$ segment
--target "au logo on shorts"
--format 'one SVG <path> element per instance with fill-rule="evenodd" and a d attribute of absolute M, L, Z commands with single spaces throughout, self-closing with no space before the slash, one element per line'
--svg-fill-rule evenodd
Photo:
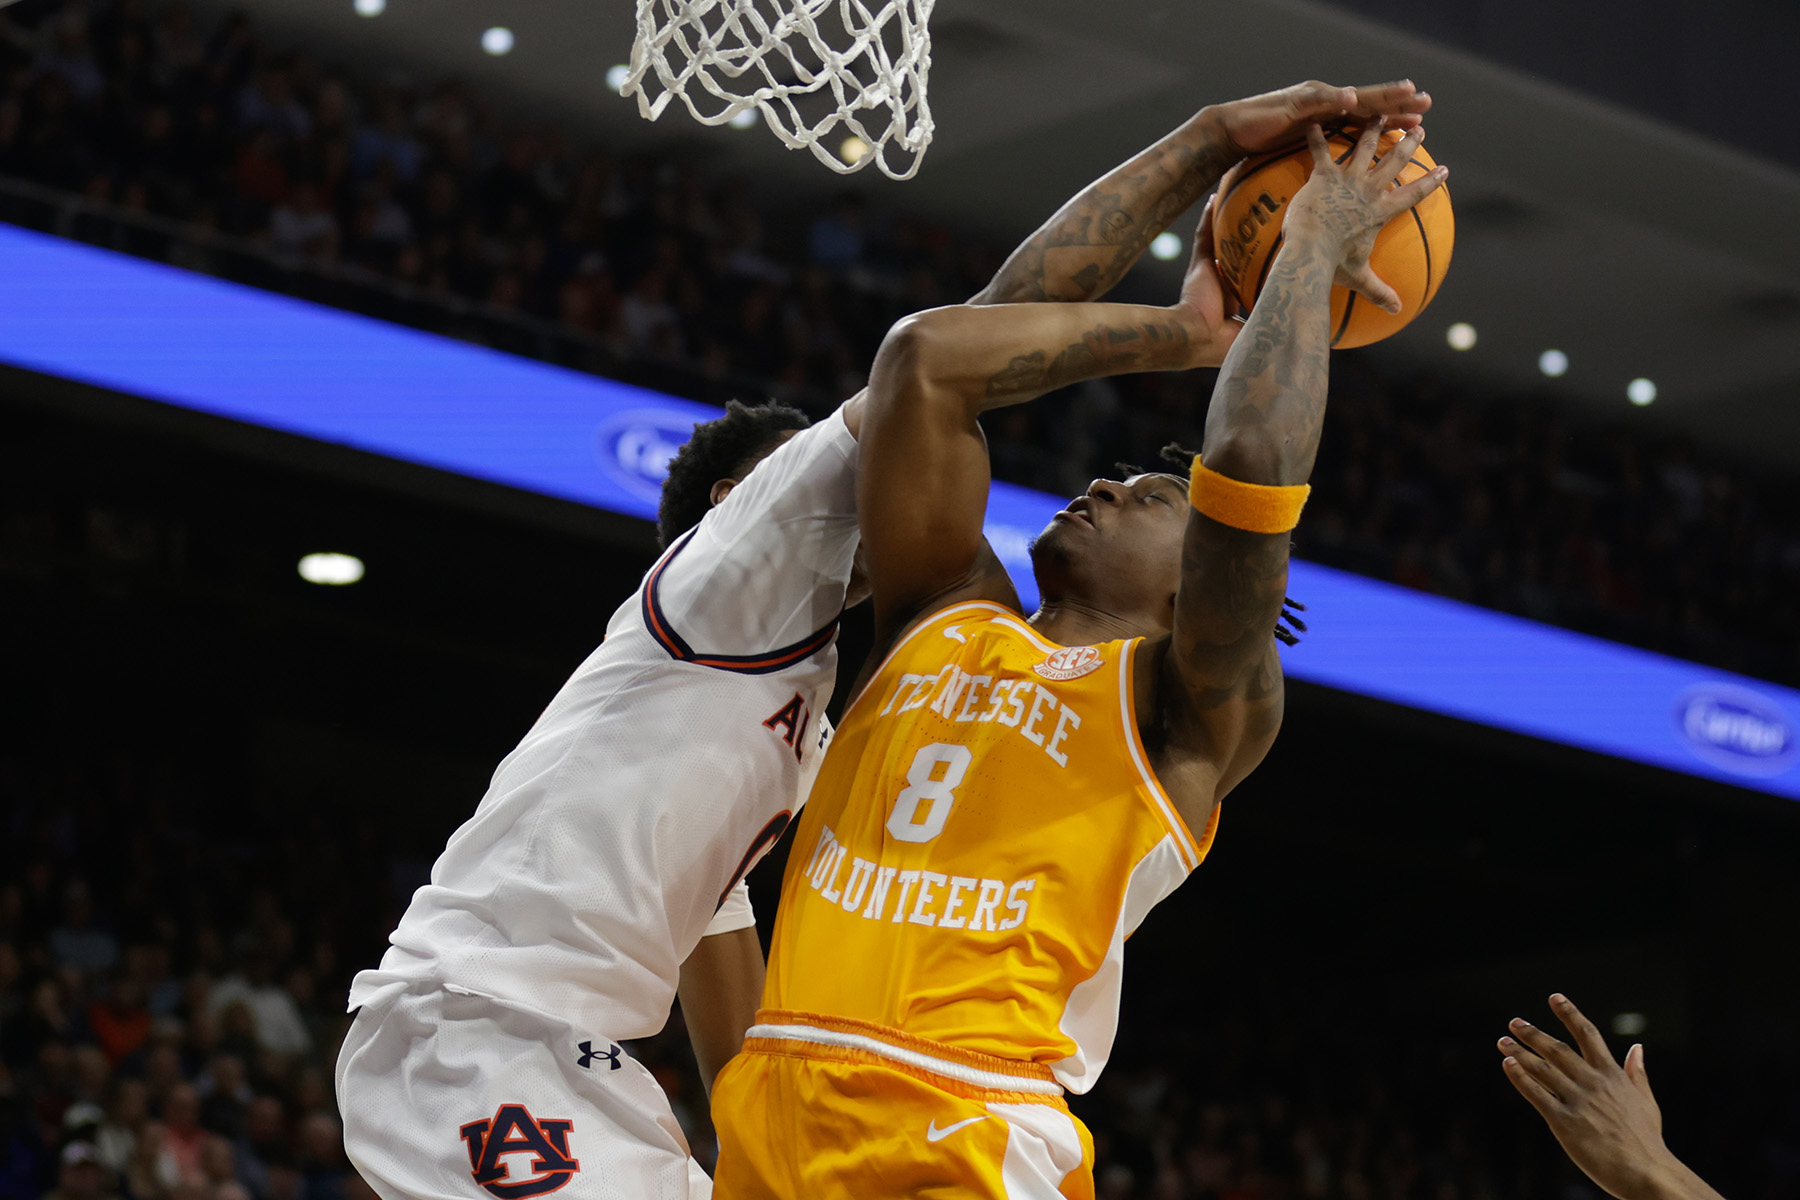
<path fill-rule="evenodd" d="M 537 1119 L 521 1104 L 502 1104 L 493 1117 L 461 1126 L 459 1135 L 466 1142 L 474 1180 L 493 1195 L 504 1200 L 518 1200 L 545 1195 L 564 1187 L 580 1169 L 580 1162 L 570 1157 L 567 1142 L 573 1122 L 567 1119 Z M 502 1161 L 507 1155 L 530 1153 L 529 1178 L 516 1178 L 507 1163 Z"/>
<path fill-rule="evenodd" d="M 1090 674 L 1102 665 L 1102 657 L 1099 650 L 1092 646 L 1064 647 L 1053 652 L 1041 663 L 1034 665 L 1034 672 L 1047 679 L 1062 681 L 1070 680 Z"/>

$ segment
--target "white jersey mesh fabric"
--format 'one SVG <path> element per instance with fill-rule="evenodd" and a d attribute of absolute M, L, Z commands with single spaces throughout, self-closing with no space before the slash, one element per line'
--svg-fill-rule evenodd
<path fill-rule="evenodd" d="M 777 449 L 662 558 L 608 624 L 606 640 L 569 679 L 516 749 L 500 764 L 479 807 L 452 837 L 394 933 L 380 968 L 358 974 L 348 1000 L 352 1009 L 420 982 L 432 982 L 532 1007 L 618 1040 L 647 1036 L 664 1026 L 681 966 L 745 871 L 770 847 L 811 784 L 836 668 L 835 632 L 858 539 L 854 502 L 857 446 L 836 413 Z"/>
<path fill-rule="evenodd" d="M 673 97 L 679 96 L 695 119 L 710 125 L 726 123 L 754 107 L 789 149 L 806 148 L 833 171 L 850 174 L 872 161 L 891 179 L 909 179 L 917 172 L 934 131 L 927 95 L 930 58 L 929 20 L 935 0 L 889 0 L 873 4 L 858 0 L 637 0 L 638 34 L 622 95 L 636 96 L 642 117 L 656 121 Z M 869 151 L 850 159 L 837 155 L 827 141 L 838 130 L 860 137 Z M 663 90 L 652 96 L 652 80 Z"/>

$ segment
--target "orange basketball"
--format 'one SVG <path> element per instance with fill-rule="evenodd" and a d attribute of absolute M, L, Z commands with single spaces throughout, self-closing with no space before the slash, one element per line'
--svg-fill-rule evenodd
<path fill-rule="evenodd" d="M 1392 335 L 1423 312 L 1438 292 L 1452 256 L 1454 223 L 1448 188 L 1440 187 L 1409 211 L 1397 215 L 1378 233 L 1370 261 L 1376 273 L 1400 295 L 1402 312 L 1392 316 L 1346 288 L 1334 286 L 1331 299 L 1333 348 L 1361 347 Z M 1213 213 L 1216 260 L 1221 276 L 1235 289 L 1247 310 L 1253 303 L 1282 242 L 1282 224 L 1288 202 L 1310 176 L 1313 166 L 1310 149 L 1305 144 L 1250 158 L 1234 166 L 1221 180 Z M 1421 146 L 1397 177 L 1396 186 L 1415 181 L 1437 165 Z M 1333 156 L 1341 163 L 1353 153 L 1358 129 L 1327 133 Z M 1384 133 L 1379 153 L 1384 153 L 1402 138 L 1400 130 Z"/>

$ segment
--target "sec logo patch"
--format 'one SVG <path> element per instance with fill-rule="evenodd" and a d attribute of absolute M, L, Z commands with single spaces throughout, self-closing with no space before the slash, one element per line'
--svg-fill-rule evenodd
<path fill-rule="evenodd" d="M 1084 676 L 1100 668 L 1103 664 L 1102 656 L 1094 646 L 1066 647 L 1054 652 L 1042 662 L 1033 667 L 1034 672 L 1047 679 L 1062 681 L 1070 680 Z"/>

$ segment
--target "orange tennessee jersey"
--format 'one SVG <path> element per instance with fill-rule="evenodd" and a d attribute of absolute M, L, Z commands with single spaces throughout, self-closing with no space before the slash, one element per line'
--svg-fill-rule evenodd
<path fill-rule="evenodd" d="M 1181 883 L 1206 854 L 1218 816 L 1196 840 L 1150 771 L 1131 708 L 1134 640 L 1064 648 L 1042 639 L 1016 612 L 976 601 L 945 608 L 906 634 L 847 713 L 803 810 L 783 887 L 764 997 L 765 1010 L 869 1022 L 961 1050 L 1045 1065 L 1068 1090 L 1086 1091 L 1106 1063 L 1116 1030 L 1124 941 L 1153 906 Z"/>

